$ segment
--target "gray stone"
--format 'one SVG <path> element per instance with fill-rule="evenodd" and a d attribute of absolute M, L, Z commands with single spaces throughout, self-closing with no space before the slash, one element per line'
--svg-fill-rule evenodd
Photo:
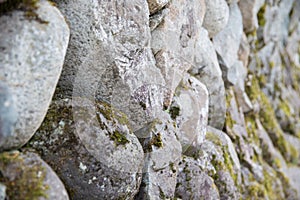
<path fill-rule="evenodd" d="M 141 128 L 150 121 L 154 119 L 157 111 L 162 110 L 165 92 L 163 87 L 165 83 L 159 71 L 154 64 L 154 59 L 149 46 L 150 35 L 148 6 L 147 2 L 139 0 L 124 3 L 119 0 L 117 3 L 104 1 L 99 2 L 83 1 L 65 2 L 57 1 L 58 6 L 70 22 L 70 27 L 72 31 L 70 43 L 67 54 L 63 73 L 59 83 L 59 92 L 70 98 L 72 94 L 75 99 L 96 99 L 107 102 L 119 110 L 127 114 L 133 130 Z"/>
<path fill-rule="evenodd" d="M 195 63 L 192 67 L 188 72 L 192 75 L 199 79 L 202 83 L 206 85 L 209 93 L 209 125 L 219 129 L 222 129 L 225 119 L 226 106 L 225 101 L 225 89 L 221 71 L 218 61 L 216 53 L 215 53 L 213 45 L 208 36 L 207 31 L 201 27 L 198 41 L 196 43 L 196 50 Z"/>
<path fill-rule="evenodd" d="M 206 6 L 206 10 L 205 17 L 203 23 L 203 27 L 208 30 L 209 36 L 211 39 L 213 37 L 225 27 L 228 21 L 229 15 L 229 9 L 227 4 L 225 0 L 205 0 Z"/>
<path fill-rule="evenodd" d="M 52 98 L 62 67 L 69 38 L 69 30 L 64 18 L 56 7 L 52 6 L 48 1 L 41 1 L 37 3 L 38 9 L 34 12 L 38 15 L 38 19 L 29 20 L 25 16 L 25 11 L 14 11 L 9 15 L 2 15 L 0 18 L 0 44 L 1 48 L 0 57 L 0 61 L 1 69 L 0 78 L 10 92 L 12 101 L 15 106 L 17 117 L 15 125 L 13 127 L 13 134 L 8 135 L 1 140 L 1 144 L 0 150 L 23 146 L 32 136 L 42 122 Z M 8 122 L 5 126 L 9 126 Z"/>
<path fill-rule="evenodd" d="M 236 152 L 235 147 L 233 143 L 227 134 L 219 130 L 212 127 L 208 126 L 207 131 L 208 132 L 213 135 L 220 140 L 221 144 L 219 144 L 223 146 L 228 149 L 227 150 L 233 162 L 233 166 L 236 174 L 238 175 L 236 176 L 240 176 L 241 167 L 239 159 Z"/>
<path fill-rule="evenodd" d="M 149 8 L 150 14 L 152 14 L 158 11 L 164 7 L 169 1 L 170 0 L 147 0 Z"/>
<path fill-rule="evenodd" d="M 227 4 L 230 4 L 228 5 L 235 3 L 237 3 L 241 0 L 226 0 Z"/>
<path fill-rule="evenodd" d="M 16 108 L 15 103 L 13 100 L 11 92 L 8 87 L 4 82 L 0 81 L 0 146 L 2 146 L 4 142 L 4 138 L 11 137 L 13 136 L 14 132 L 14 127 L 17 121 L 18 115 Z"/>
<path fill-rule="evenodd" d="M 5 200 L 6 198 L 6 186 L 4 184 L 0 183 L 0 200 Z"/>
<path fill-rule="evenodd" d="M 289 34 L 288 28 L 289 24 L 289 15 L 293 5 L 294 0 L 284 0 L 279 3 L 279 5 L 273 6 L 271 7 L 267 6 L 264 14 L 265 22 L 265 26 L 263 27 L 264 31 L 263 36 L 264 42 L 267 43 L 270 41 L 279 41 L 286 40 Z"/>
<path fill-rule="evenodd" d="M 294 166 L 287 168 L 286 174 L 288 177 L 291 183 L 290 183 L 293 187 L 294 188 L 297 190 L 297 197 L 295 198 L 299 199 L 300 197 L 300 182 L 298 176 L 300 172 L 300 168 L 295 166 Z"/>
<path fill-rule="evenodd" d="M 202 171 L 197 162 L 197 161 L 192 158 L 187 157 L 183 157 L 182 161 L 180 162 L 179 169 L 179 173 L 177 177 L 177 185 L 176 190 L 175 197 L 184 200 L 191 200 L 189 199 L 197 200 L 199 199 L 216 200 L 220 199 L 219 192 L 215 184 L 213 179 Z"/>
<path fill-rule="evenodd" d="M 248 42 L 247 37 L 245 33 L 243 33 L 242 36 L 240 43 L 240 45 L 238 53 L 238 59 L 243 62 L 243 64 L 246 68 L 248 65 L 248 63 L 250 51 L 250 46 Z"/>
<path fill-rule="evenodd" d="M 263 5 L 265 2 L 265 0 L 255 0 L 251 1 L 244 0 L 240 1 L 239 0 L 239 5 L 243 18 L 243 26 L 246 33 L 253 31 L 258 28 L 258 25 L 257 14 L 259 10 Z"/>
<path fill-rule="evenodd" d="M 143 178 L 141 186 L 139 193 L 136 198 L 139 199 L 150 199 L 173 198 L 175 192 L 178 164 L 181 158 L 182 149 L 180 144 L 176 136 L 177 131 L 174 127 L 172 120 L 168 119 L 168 115 L 164 114 L 166 115 L 161 117 L 160 119 L 164 119 L 163 121 L 159 120 L 154 121 L 147 126 L 139 130 L 135 133 L 139 138 L 140 141 L 143 146 L 145 154 L 145 162 L 143 172 Z"/>
<path fill-rule="evenodd" d="M 240 41 L 242 37 L 243 32 L 242 19 L 241 13 L 237 4 L 236 3 L 229 5 L 229 17 L 227 25 L 217 34 L 213 37 L 213 43 L 216 50 L 223 59 L 225 63 L 225 65 L 229 68 L 231 68 L 238 58 L 238 52 L 240 45 Z"/>
<path fill-rule="evenodd" d="M 171 92 L 170 98 L 171 98 L 176 88 L 183 77 L 183 74 L 194 64 L 193 60 L 197 51 L 195 48 L 196 44 L 196 40 L 199 36 L 200 28 L 202 24 L 205 12 L 205 4 L 204 0 L 195 0 L 185 1 L 182 0 L 178 1 L 172 1 L 167 7 L 164 12 L 165 12 L 163 20 L 159 26 L 152 31 L 151 47 L 156 61 L 156 66 L 161 70 L 166 82 L 166 86 Z"/>
<path fill-rule="evenodd" d="M 208 112 L 208 92 L 206 88 L 200 81 L 193 77 L 186 74 L 177 89 L 175 94 L 169 111 L 171 116 L 175 121 L 177 126 L 179 129 L 178 137 L 181 143 L 182 147 L 183 154 L 187 155 L 194 151 L 203 141 L 205 137 L 206 131 Z"/>
<path fill-rule="evenodd" d="M 214 181 L 218 189 L 220 195 L 220 199 L 238 199 L 240 195 L 236 185 L 233 178 L 235 177 L 238 185 L 241 181 L 241 170 L 237 169 L 231 156 L 230 151 L 226 143 L 222 144 L 222 137 L 219 137 L 218 133 L 214 132 L 207 132 L 207 136 L 206 141 L 202 144 L 200 149 L 199 154 L 194 156 L 202 170 L 214 179 Z"/>
<path fill-rule="evenodd" d="M 1 154 L 0 166 L 0 170 L 3 177 L 0 178 L 2 183 L 6 184 L 7 190 L 11 191 L 10 192 L 8 198 L 11 199 L 41 199 L 39 200 L 49 199 L 68 200 L 69 198 L 64 186 L 62 182 L 51 168 L 35 153 L 27 151 L 21 153 L 17 151 L 12 151 L 10 152 L 6 152 Z"/>
<path fill-rule="evenodd" d="M 136 137 L 127 126 L 128 121 L 125 115 L 109 105 L 102 102 L 95 103 L 94 113 L 90 113 L 89 102 L 82 102 L 78 107 L 68 99 L 62 99 L 64 100 L 52 102 L 44 122 L 31 140 L 29 145 L 41 153 L 42 157 L 56 172 L 62 180 L 72 199 L 118 199 L 116 198 L 132 199 L 138 191 L 141 182 L 144 154 L 141 146 Z"/>

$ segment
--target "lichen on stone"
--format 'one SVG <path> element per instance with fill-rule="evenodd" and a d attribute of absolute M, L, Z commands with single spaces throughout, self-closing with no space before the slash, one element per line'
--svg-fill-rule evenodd
<path fill-rule="evenodd" d="M 48 187 L 44 182 L 46 174 L 45 168 L 38 163 L 31 163 L 31 165 L 26 165 L 23 159 L 18 151 L 14 151 L 12 152 L 7 152 L 0 154 L 0 171 L 1 173 L 0 180 L 7 188 L 6 194 L 9 199 L 15 199 L 34 200 L 38 199 L 42 197 L 47 198 L 46 191 Z M 13 176 L 8 176 L 12 171 L 16 174 Z"/>

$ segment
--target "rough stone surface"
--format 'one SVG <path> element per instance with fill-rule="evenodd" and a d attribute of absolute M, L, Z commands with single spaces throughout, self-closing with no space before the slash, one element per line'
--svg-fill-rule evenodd
<path fill-rule="evenodd" d="M 164 7 L 169 1 L 170 0 L 147 0 L 149 8 L 150 14 L 152 14 L 158 11 Z"/>
<path fill-rule="evenodd" d="M 0 183 L 0 200 L 5 200 L 6 196 L 6 186 L 4 184 Z"/>
<path fill-rule="evenodd" d="M 0 145 L 3 145 L 3 140 L 4 142 L 5 138 L 13 136 L 14 132 L 14 127 L 17 121 L 18 113 L 17 114 L 15 103 L 12 98 L 12 95 L 8 87 L 4 82 L 0 82 Z"/>
<path fill-rule="evenodd" d="M 174 119 L 179 130 L 178 136 L 182 146 L 183 150 L 183 154 L 189 154 L 202 143 L 205 137 L 206 131 L 208 111 L 208 92 L 206 88 L 200 81 L 193 77 L 186 74 L 183 79 L 181 83 L 176 90 L 171 106 L 169 110 L 171 117 Z"/>
<path fill-rule="evenodd" d="M 179 0 L 181 1 L 172 1 L 165 10 L 166 13 L 161 23 L 151 33 L 152 38 L 151 43 L 151 47 L 156 61 L 156 65 L 160 70 L 166 81 L 166 85 L 165 85 L 172 95 L 183 77 L 183 74 L 194 65 L 193 59 L 194 61 L 195 54 L 198 50 L 196 46 L 197 40 L 200 36 L 200 28 L 202 24 L 205 12 L 205 4 L 204 0 L 197 0 L 185 1 Z"/>
<path fill-rule="evenodd" d="M 206 28 L 209 34 L 209 37 L 211 38 L 213 37 L 225 27 L 228 21 L 229 15 L 229 10 L 228 5 L 227 5 L 225 0 L 205 0 L 206 6 L 206 10 L 205 17 L 203 23 L 203 27 Z"/>
<path fill-rule="evenodd" d="M 0 199 L 45 199 L 45 192 L 53 193 L 43 185 L 43 170 L 55 171 L 61 180 L 72 199 L 198 199 L 280 199 L 295 200 L 300 198 L 298 174 L 300 167 L 300 23 L 300 0 L 172 0 L 76 0 L 55 0 L 56 6 L 64 16 L 70 28 L 70 39 L 66 57 L 64 53 L 68 37 L 61 31 L 67 27 L 62 18 L 45 20 L 44 15 L 56 9 L 45 0 L 0 0 L 0 70 L 0 105 Z M 37 152 L 53 169 L 33 167 L 19 170 L 15 164 L 5 167 L 9 162 L 20 163 L 20 158 L 37 157 Z M 22 142 L 14 139 L 20 118 L 25 122 L 21 128 L 31 128 L 31 134 L 35 133 L 29 142 L 31 135 Z M 64 67 L 49 108 L 49 102 L 59 74 L 57 68 L 46 67 L 48 62 L 60 66 L 65 57 Z M 36 113 L 36 109 L 44 113 L 48 107 L 48 112 L 38 131 L 36 121 L 45 117 Z M 55 184 L 55 195 L 65 193 L 64 187 L 60 184 Z M 12 178 L 18 176 L 22 178 L 18 183 L 7 178 L 8 174 Z M 16 144 L 3 149 L 7 142 L 6 137 Z M 42 95 L 49 101 L 41 101 L 42 108 L 36 105 Z M 19 93 L 28 100 L 19 103 Z M 21 105 L 31 105 L 24 110 L 19 110 Z M 49 88 L 43 83 L 52 80 Z M 12 48 L 17 50 L 13 55 L 9 53 Z M 24 90 L 24 79 L 29 82 Z M 33 148 L 36 153 L 28 152 Z"/>
<path fill-rule="evenodd" d="M 70 199 L 114 199 L 120 197 L 127 199 L 132 199 L 138 191 L 141 180 L 143 163 L 143 153 L 142 148 L 134 134 L 128 128 L 126 124 L 126 117 L 116 110 L 100 102 L 95 105 L 95 110 L 97 114 L 89 112 L 87 107 L 77 107 L 71 103 L 67 98 L 63 100 L 52 103 L 43 124 L 32 139 L 29 145 L 36 149 L 41 153 L 42 157 L 57 173 L 64 183 L 70 195 Z"/>
<path fill-rule="evenodd" d="M 164 97 L 164 81 L 159 70 L 155 67 L 153 57 L 148 46 L 150 38 L 148 4 L 144 1 L 135 1 L 124 3 L 125 7 L 121 1 L 116 4 L 113 2 L 95 2 L 91 0 L 90 1 L 66 2 L 57 2 L 58 6 L 67 17 L 70 22 L 71 33 L 71 38 L 61 79 L 59 82 L 60 93 L 70 96 L 89 99 L 96 99 L 104 101 L 112 105 L 128 115 L 128 118 L 133 130 L 141 128 L 148 122 L 154 119 L 156 111 L 162 108 Z M 144 111 L 141 105 L 146 105 Z M 154 89 L 156 94 L 152 94 Z"/>
<path fill-rule="evenodd" d="M 162 121 L 156 120 L 136 132 L 136 135 L 139 137 L 140 141 L 144 148 L 145 156 L 145 162 L 143 172 L 143 178 L 141 187 L 139 193 L 136 198 L 139 199 L 159 199 L 164 197 L 167 198 L 173 198 L 175 190 L 178 165 L 181 157 L 182 149 L 180 144 L 176 136 L 176 129 L 174 129 L 173 125 L 166 114 L 165 117 L 161 117 Z"/>
<path fill-rule="evenodd" d="M 2 128 L 11 129 L 9 133 L 5 134 L 0 143 L 0 150 L 9 149 L 22 146 L 28 141 L 41 124 L 51 100 L 55 87 L 60 75 L 69 38 L 69 29 L 63 17 L 56 7 L 52 6 L 48 1 L 42 1 L 37 4 L 38 9 L 35 11 L 39 18 L 35 20 L 30 20 L 25 17 L 25 11 L 14 11 L 7 15 L 0 16 L 0 49 L 0 59 L 1 71 L 0 76 L 1 82 L 6 85 L 7 95 L 10 93 L 10 97 L 1 96 L 1 99 L 6 98 L 11 99 L 0 109 L 6 112 L 6 118 L 11 116 L 15 112 L 16 122 L 12 127 L 12 119 L 0 119 L 3 120 L 10 120 Z M 16 111 L 13 111 L 11 107 L 7 107 L 9 103 L 14 106 Z"/>
<path fill-rule="evenodd" d="M 231 4 L 229 7 L 229 17 L 227 25 L 217 34 L 213 37 L 213 43 L 216 50 L 223 59 L 225 64 L 227 68 L 231 68 L 234 63 L 235 63 L 238 57 L 238 52 L 240 45 L 239 41 L 241 40 L 243 31 L 242 24 L 242 18 L 241 13 L 237 4 L 235 3 L 236 4 Z"/>
<path fill-rule="evenodd" d="M 203 28 L 201 28 L 198 41 L 196 44 L 197 52 L 195 58 L 195 63 L 189 71 L 190 74 L 194 76 L 198 79 L 204 84 L 205 84 L 208 90 L 209 94 L 209 115 L 208 117 L 209 121 L 209 125 L 217 128 L 222 129 L 225 119 L 226 104 L 225 103 L 225 92 L 224 83 L 222 79 L 222 75 L 220 67 L 218 63 L 217 55 L 215 53 L 213 45 L 208 36 L 207 31 Z"/>
<path fill-rule="evenodd" d="M 49 199 L 68 200 L 69 198 L 64 186 L 58 177 L 55 173 L 36 153 L 30 152 L 23 152 L 13 151 L 11 152 L 7 152 L 0 154 L 0 170 L 2 175 L 0 180 L 6 187 L 6 192 L 7 198 L 11 199 Z"/>
<path fill-rule="evenodd" d="M 212 178 L 203 172 L 198 163 L 193 158 L 185 157 L 184 157 L 180 163 L 179 168 L 179 173 L 177 179 L 177 185 L 176 190 L 175 197 L 179 198 L 183 200 L 194 199 L 194 200 L 199 199 L 217 200 L 220 199 L 219 192 Z"/>
<path fill-rule="evenodd" d="M 240 7 L 243 18 L 243 26 L 246 33 L 250 32 L 257 28 L 259 24 L 258 23 L 257 14 L 259 10 L 263 5 L 265 2 L 265 0 L 257 0 L 249 1 L 241 0 L 243 1 L 239 1 L 239 7 Z"/>

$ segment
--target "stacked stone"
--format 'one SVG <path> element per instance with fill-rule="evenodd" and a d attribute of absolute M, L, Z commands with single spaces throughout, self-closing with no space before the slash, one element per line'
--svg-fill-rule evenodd
<path fill-rule="evenodd" d="M 0 0 L 0 199 L 184 199 L 300 199 L 300 183 L 296 175 L 300 173 L 300 105 L 298 100 L 300 95 L 299 83 L 300 71 L 300 3 L 296 0 L 269 1 L 261 0 L 248 1 L 244 0 L 136 0 L 126 1 L 90 0 L 54 1 L 55 3 L 44 0 Z"/>

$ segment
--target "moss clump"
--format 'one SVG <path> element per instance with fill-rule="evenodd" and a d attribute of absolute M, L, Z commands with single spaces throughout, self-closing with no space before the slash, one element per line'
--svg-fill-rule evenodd
<path fill-rule="evenodd" d="M 274 144 L 279 150 L 286 159 L 287 161 L 295 163 L 297 159 L 298 161 L 298 155 L 297 151 L 293 151 L 293 146 L 286 141 L 284 137 L 284 134 L 275 116 L 275 112 L 268 99 L 264 93 L 261 93 L 261 103 L 262 107 L 259 113 L 260 119 L 264 127 L 270 136 Z"/>
<path fill-rule="evenodd" d="M 161 134 L 159 133 L 158 132 L 155 136 L 155 133 L 150 142 L 150 145 L 157 146 L 155 147 L 162 148 L 163 147 L 163 143 Z"/>
<path fill-rule="evenodd" d="M 44 180 L 46 175 L 46 171 L 39 163 L 35 163 L 31 165 L 26 165 L 23 159 L 19 154 L 19 152 L 11 152 L 9 153 L 2 153 L 0 156 L 0 171 L 2 176 L 0 176 L 0 182 L 4 183 L 7 188 L 6 194 L 9 199 L 13 199 L 34 200 L 38 199 L 42 197 L 48 198 L 45 192 L 48 188 L 48 186 L 44 184 Z M 11 173 L 12 170 L 14 172 L 14 176 L 6 177 L 6 173 Z"/>
<path fill-rule="evenodd" d="M 249 186 L 247 186 L 248 195 L 247 199 L 266 199 L 267 195 L 268 196 L 266 191 L 263 185 L 260 184 L 256 182 L 252 182 Z"/>
<path fill-rule="evenodd" d="M 222 146 L 222 142 L 219 137 L 215 134 L 211 132 L 207 132 L 205 137 L 206 139 L 207 140 L 212 142 L 218 146 Z"/>
<path fill-rule="evenodd" d="M 125 145 L 125 144 L 129 143 L 129 141 L 126 137 L 126 136 L 120 133 L 120 132 L 116 130 L 111 134 L 109 135 L 110 139 L 114 141 L 116 145 Z"/>
<path fill-rule="evenodd" d="M 180 112 L 180 108 L 175 106 L 174 106 L 170 108 L 169 112 L 172 119 L 174 120 L 178 117 L 176 116 L 179 116 Z"/>
<path fill-rule="evenodd" d="M 278 107 L 281 111 L 282 110 L 287 117 L 291 117 L 292 115 L 291 110 L 287 102 L 281 99 Z"/>
<path fill-rule="evenodd" d="M 126 114 L 123 113 L 114 108 L 113 106 L 105 102 L 101 101 L 98 101 L 95 103 L 97 111 L 101 113 L 98 114 L 102 114 L 107 120 L 112 121 L 116 120 L 118 122 L 123 125 L 127 125 L 129 129 L 129 121 Z"/>
<path fill-rule="evenodd" d="M 258 22 L 259 26 L 264 26 L 266 22 L 265 17 L 264 17 L 267 5 L 266 2 L 260 9 L 257 14 Z"/>
<path fill-rule="evenodd" d="M 248 95 L 253 102 L 258 102 L 260 105 L 260 109 L 258 114 L 259 115 L 254 117 L 258 117 L 262 123 L 264 127 L 268 133 L 275 147 L 277 147 L 281 153 L 285 158 L 288 162 L 295 162 L 298 158 L 298 154 L 294 153 L 292 145 L 287 142 L 284 138 L 284 134 L 277 120 L 274 109 L 269 100 L 267 96 L 262 92 L 260 88 L 259 83 L 255 76 L 252 76 L 251 85 L 246 86 L 246 91 Z"/>

